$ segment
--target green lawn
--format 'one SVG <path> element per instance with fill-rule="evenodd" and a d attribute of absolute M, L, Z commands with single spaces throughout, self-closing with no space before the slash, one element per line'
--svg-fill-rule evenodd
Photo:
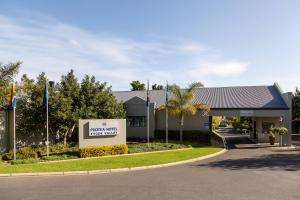
<path fill-rule="evenodd" d="M 145 166 L 168 163 L 185 160 L 207 155 L 218 152 L 223 149 L 216 147 L 201 147 L 203 148 L 198 148 L 182 150 L 166 152 L 160 152 L 147 154 L 133 155 L 124 156 L 108 157 L 90 159 L 76 160 L 60 162 L 39 163 L 33 164 L 10 165 L 4 164 L 0 164 L 0 173 L 14 173 L 37 172 L 50 172 L 69 171 L 92 170 L 108 169 L 123 168 Z"/>

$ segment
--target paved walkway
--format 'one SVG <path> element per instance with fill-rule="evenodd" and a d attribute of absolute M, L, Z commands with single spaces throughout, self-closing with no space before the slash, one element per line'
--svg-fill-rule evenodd
<path fill-rule="evenodd" d="M 296 200 L 300 199 L 300 150 L 279 150 L 278 148 L 260 147 L 253 145 L 239 145 L 239 147 L 231 150 L 220 156 L 210 159 L 182 165 L 157 169 L 129 172 L 123 172 L 111 174 L 68 176 L 32 177 L 12 177 L 0 179 L 0 200 L 42 199 L 61 200 L 59 199 L 82 200 L 97 200 L 101 199 L 106 200 L 119 200 L 123 199 L 138 200 L 154 200 L 158 199 L 167 200 L 186 199 L 191 200 L 195 199 L 216 200 L 245 200 L 243 199 L 255 200 L 261 199 L 271 200 Z"/>

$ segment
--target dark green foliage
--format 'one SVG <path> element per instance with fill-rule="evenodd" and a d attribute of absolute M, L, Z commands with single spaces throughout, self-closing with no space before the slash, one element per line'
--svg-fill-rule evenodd
<path fill-rule="evenodd" d="M 28 147 L 22 147 L 24 148 L 17 149 L 16 155 L 17 159 L 22 159 L 20 160 L 27 159 L 37 159 L 38 156 L 37 153 L 34 148 Z M 13 151 L 11 151 L 2 155 L 2 160 L 9 161 L 9 160 L 13 160 Z"/>
<path fill-rule="evenodd" d="M 91 77 L 87 75 L 84 78 L 81 83 L 79 83 L 72 70 L 66 75 L 62 76 L 61 82 L 56 83 L 53 87 L 49 87 L 49 129 L 50 139 L 54 142 L 54 138 L 64 142 L 66 146 L 67 139 L 73 136 L 77 132 L 78 126 L 77 128 L 78 119 L 95 118 L 125 118 L 125 111 L 122 104 L 118 103 L 107 84 L 96 81 L 94 76 Z M 36 81 L 24 75 L 17 87 L 20 93 L 18 101 L 17 114 L 17 139 L 20 141 L 30 145 L 35 145 L 45 140 L 46 132 L 45 124 L 46 120 L 45 110 L 43 108 L 43 93 L 47 79 L 44 72 L 38 76 Z"/>
<path fill-rule="evenodd" d="M 25 147 L 17 149 L 17 160 L 35 159 L 36 160 L 61 160 L 68 159 L 79 158 L 79 151 L 78 147 L 74 146 L 74 144 L 67 144 L 66 146 L 62 143 L 56 143 L 58 144 L 53 144 L 49 146 L 50 155 L 48 158 L 46 155 L 46 148 L 43 144 L 43 146 L 29 147 Z M 13 151 L 9 151 L 11 152 L 5 153 L 2 156 L 2 160 L 8 161 L 12 161 L 13 159 Z"/>
<path fill-rule="evenodd" d="M 2 154 L 2 160 L 6 161 L 13 160 L 13 153 L 11 150 L 10 152 Z"/>
<path fill-rule="evenodd" d="M 209 132 L 200 131 L 194 130 L 196 131 L 183 131 L 183 140 L 187 141 L 191 141 L 200 143 L 204 143 L 209 144 L 210 140 L 210 136 Z M 180 138 L 180 132 L 178 131 L 173 130 L 169 130 L 169 139 L 172 140 L 179 140 Z M 165 130 L 156 130 L 155 133 L 155 138 L 160 139 L 165 139 L 166 135 L 166 134 Z"/>
<path fill-rule="evenodd" d="M 140 82 L 139 80 L 134 80 L 136 81 L 132 81 L 130 84 L 131 86 L 131 90 L 134 91 L 146 90 L 145 85 L 145 84 Z"/>
<path fill-rule="evenodd" d="M 293 96 L 292 103 L 292 115 L 293 121 L 292 126 L 294 134 L 295 133 L 299 133 L 300 121 L 300 92 L 297 88 Z"/>
<path fill-rule="evenodd" d="M 16 160 L 12 160 L 11 163 L 12 165 L 23 164 L 31 164 L 39 162 L 39 160 L 37 159 L 29 158 L 31 159 Z"/>
<path fill-rule="evenodd" d="M 164 88 L 164 86 L 162 85 L 155 84 L 153 85 L 152 86 L 152 90 L 163 90 Z"/>

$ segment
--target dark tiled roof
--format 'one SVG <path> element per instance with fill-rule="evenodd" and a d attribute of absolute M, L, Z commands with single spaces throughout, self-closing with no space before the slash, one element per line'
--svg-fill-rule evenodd
<path fill-rule="evenodd" d="M 194 103 L 204 103 L 208 105 L 211 109 L 287 109 L 288 107 L 286 104 L 277 88 L 273 85 L 271 86 L 250 86 L 228 87 L 197 88 L 194 92 Z M 121 92 L 113 92 L 118 101 L 125 102 L 134 97 L 138 97 L 142 99 L 146 99 L 146 91 L 123 91 Z M 155 103 L 155 106 L 158 107 L 165 103 L 165 91 L 163 90 L 154 91 L 150 91 L 150 101 Z M 169 97 L 172 98 L 172 95 Z"/>

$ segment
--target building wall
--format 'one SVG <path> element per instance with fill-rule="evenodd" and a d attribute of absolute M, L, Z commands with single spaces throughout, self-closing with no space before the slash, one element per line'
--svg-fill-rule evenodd
<path fill-rule="evenodd" d="M 4 152 L 8 151 L 9 147 L 8 137 L 7 122 L 7 113 L 4 111 L 0 111 L 0 152 Z"/>
<path fill-rule="evenodd" d="M 146 102 L 142 99 L 135 97 L 125 103 L 126 109 L 126 116 L 145 116 L 147 121 L 147 109 Z M 147 138 L 147 126 L 143 127 L 129 127 L 127 124 L 127 137 Z M 150 138 L 154 138 L 155 124 L 155 111 L 154 107 L 155 107 L 154 103 L 150 103 L 150 111 L 149 115 L 150 115 L 149 119 L 150 123 L 150 133 L 149 131 Z"/>
<path fill-rule="evenodd" d="M 207 116 L 203 116 L 201 111 L 196 111 L 198 112 L 194 115 L 185 116 L 184 121 L 183 130 L 189 131 L 187 130 L 193 130 L 208 131 L 209 129 L 208 125 L 207 127 L 209 121 L 209 117 Z M 159 130 L 165 130 L 166 124 L 166 115 L 165 111 L 157 111 L 156 114 L 156 129 Z M 168 126 L 169 126 L 169 130 L 179 130 L 180 126 L 180 121 L 179 117 L 169 115 Z"/>
<path fill-rule="evenodd" d="M 280 117 L 255 117 L 254 120 L 256 121 L 256 125 L 257 137 L 259 143 L 268 143 L 269 141 L 269 134 L 267 133 L 263 133 L 263 128 L 262 126 L 264 122 L 274 123 L 274 126 L 280 126 Z M 279 137 L 277 133 L 275 136 L 276 138 L 276 142 L 280 141 L 279 140 Z"/>

